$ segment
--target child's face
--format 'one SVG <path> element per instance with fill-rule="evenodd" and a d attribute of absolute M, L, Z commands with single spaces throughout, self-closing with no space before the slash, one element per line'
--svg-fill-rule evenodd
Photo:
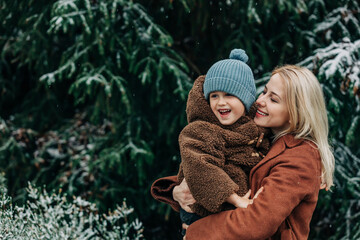
<path fill-rule="evenodd" d="M 210 93 L 209 98 L 210 102 L 210 106 L 213 112 L 222 125 L 231 125 L 235 123 L 241 116 L 245 115 L 245 108 L 242 102 L 236 97 L 230 94 L 221 91 L 218 91 Z"/>

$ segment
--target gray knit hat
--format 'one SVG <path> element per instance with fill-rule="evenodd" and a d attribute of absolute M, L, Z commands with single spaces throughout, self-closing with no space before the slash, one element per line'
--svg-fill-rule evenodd
<path fill-rule="evenodd" d="M 229 58 L 231 59 L 222 60 L 217 62 L 211 66 L 206 75 L 204 84 L 203 88 L 205 97 L 208 101 L 210 92 L 218 91 L 222 91 L 233 95 L 240 99 L 248 112 L 255 100 L 256 90 L 253 73 L 249 66 L 245 63 L 248 61 L 248 57 L 243 49 L 235 49 L 231 51 Z"/>

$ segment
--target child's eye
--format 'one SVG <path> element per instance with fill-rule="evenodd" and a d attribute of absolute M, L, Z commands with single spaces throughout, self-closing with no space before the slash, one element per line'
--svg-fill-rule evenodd
<path fill-rule="evenodd" d="M 279 102 L 273 98 L 270 98 L 271 101 L 277 103 Z"/>
<path fill-rule="evenodd" d="M 217 94 L 212 94 L 211 93 L 210 98 L 216 98 L 217 96 Z"/>
<path fill-rule="evenodd" d="M 227 96 L 233 97 L 234 95 L 227 93 L 224 95 Z"/>

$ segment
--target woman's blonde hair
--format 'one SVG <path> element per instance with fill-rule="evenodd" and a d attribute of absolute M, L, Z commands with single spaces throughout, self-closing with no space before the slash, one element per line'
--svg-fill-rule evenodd
<path fill-rule="evenodd" d="M 288 133 L 294 134 L 296 138 L 301 138 L 309 140 L 316 144 L 320 153 L 322 164 L 322 183 L 326 185 L 329 189 L 333 184 L 333 175 L 335 164 L 334 156 L 328 141 L 328 121 L 325 102 L 322 90 L 319 82 L 313 73 L 306 68 L 293 65 L 286 65 L 277 68 L 272 72 L 272 76 L 278 73 L 284 81 L 286 90 L 285 91 L 285 97 L 290 117 L 290 124 L 289 128 L 277 134 L 274 139 L 276 139 Z"/>

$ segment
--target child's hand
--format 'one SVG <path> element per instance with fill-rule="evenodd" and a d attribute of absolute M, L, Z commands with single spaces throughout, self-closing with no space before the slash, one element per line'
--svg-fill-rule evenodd
<path fill-rule="evenodd" d="M 235 193 L 234 192 L 231 196 L 226 199 L 226 203 L 227 202 L 235 206 L 235 207 L 246 208 L 249 204 L 253 204 L 254 198 L 255 200 L 262 191 L 263 191 L 263 187 L 261 187 L 256 193 L 253 199 L 250 199 L 251 190 L 250 190 L 242 197 L 239 196 Z"/>
<path fill-rule="evenodd" d="M 250 195 L 251 191 L 250 189 L 244 196 L 245 197 L 241 197 L 235 193 L 234 193 L 227 198 L 226 201 L 227 202 L 235 206 L 235 207 L 246 208 L 250 203 L 251 205 L 253 200 L 248 199 Z"/>

